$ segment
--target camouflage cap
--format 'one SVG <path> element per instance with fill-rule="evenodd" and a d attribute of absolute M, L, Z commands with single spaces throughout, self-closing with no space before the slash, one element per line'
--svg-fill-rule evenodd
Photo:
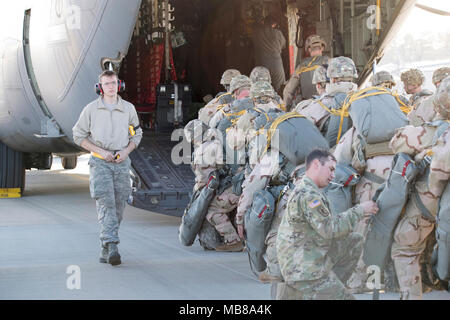
<path fill-rule="evenodd" d="M 306 39 L 305 44 L 306 51 L 308 48 L 314 45 L 323 45 L 324 48 L 326 48 L 326 43 L 319 35 L 313 34 L 315 35 L 311 35 Z"/>
<path fill-rule="evenodd" d="M 253 83 L 257 82 L 258 81 L 265 81 L 269 83 L 271 83 L 271 77 L 270 72 L 266 67 L 262 66 L 257 66 L 251 71 L 250 76 L 250 78 Z"/>
<path fill-rule="evenodd" d="M 424 75 L 423 74 L 420 70 L 416 69 L 411 69 L 406 71 L 401 74 L 401 81 L 407 84 L 414 85 L 422 85 L 425 79 Z"/>
<path fill-rule="evenodd" d="M 450 67 L 442 67 L 434 71 L 432 78 L 432 81 L 434 85 L 435 85 L 440 82 L 448 76 L 450 75 Z"/>
<path fill-rule="evenodd" d="M 395 82 L 393 77 L 389 72 L 385 71 L 380 71 L 375 74 L 372 79 L 372 85 L 374 86 L 378 86 L 382 84 L 382 83 L 389 82 L 395 85 Z"/>
<path fill-rule="evenodd" d="M 238 75 L 231 80 L 230 85 L 230 92 L 232 93 L 238 89 L 245 87 L 246 87 L 250 88 L 252 83 L 250 78 L 244 75 Z"/>
<path fill-rule="evenodd" d="M 258 81 L 254 83 L 253 83 L 250 89 L 250 97 L 253 98 L 258 98 L 266 96 L 274 98 L 273 97 L 275 96 L 275 92 L 271 84 L 265 81 Z"/>
<path fill-rule="evenodd" d="M 201 142 L 202 142 L 203 135 L 209 127 L 200 120 L 198 119 L 194 119 L 187 123 L 183 130 L 187 141 L 190 143 L 197 144 Z"/>
<path fill-rule="evenodd" d="M 327 77 L 327 69 L 323 66 L 319 66 L 314 72 L 313 76 L 312 81 L 313 84 L 329 82 L 329 80 Z"/>
<path fill-rule="evenodd" d="M 332 78 L 342 78 L 346 79 L 351 80 L 358 77 L 356 66 L 351 58 L 340 56 L 341 57 L 331 58 L 327 71 L 327 77 L 331 79 Z"/>
<path fill-rule="evenodd" d="M 227 69 L 223 74 L 220 83 L 221 84 L 225 86 L 230 84 L 232 79 L 237 76 L 242 74 L 237 70 L 235 69 Z"/>
<path fill-rule="evenodd" d="M 433 102 L 435 111 L 445 118 L 446 119 L 450 119 L 450 76 L 448 76 L 444 79 L 443 79 L 436 93 L 435 93 Z"/>

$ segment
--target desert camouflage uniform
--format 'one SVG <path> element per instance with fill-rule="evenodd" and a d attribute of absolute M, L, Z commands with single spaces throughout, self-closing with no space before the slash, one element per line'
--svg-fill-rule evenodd
<path fill-rule="evenodd" d="M 276 243 L 277 255 L 281 271 L 285 282 L 278 285 L 277 299 L 354 299 L 353 295 L 349 293 L 342 282 L 346 281 L 345 277 L 350 275 L 357 261 L 362 249 L 362 239 L 360 235 L 352 233 L 356 224 L 364 215 L 363 210 L 359 205 L 339 214 L 332 216 L 327 198 L 321 190 L 305 175 L 293 191 L 288 201 L 288 207 L 282 219 L 278 232 Z M 344 279 L 339 279 L 340 275 Z"/>
<path fill-rule="evenodd" d="M 230 218 L 238 203 L 239 195 L 233 189 L 233 185 L 227 188 L 220 194 L 215 195 L 211 202 L 206 215 L 206 218 L 216 229 L 222 238 L 223 237 L 225 246 L 240 243 L 240 238 Z M 251 88 L 251 79 L 243 75 L 239 75 L 232 79 L 230 85 L 230 92 L 235 93 L 236 90 L 243 88 Z M 229 104 L 224 107 L 220 112 L 216 113 L 210 121 L 211 128 L 215 128 L 222 119 L 225 119 L 226 115 L 224 114 L 231 112 L 231 105 Z M 234 175 L 238 175 L 245 170 L 245 160 L 243 163 L 239 162 L 233 165 L 240 165 L 234 173 Z M 226 150 L 229 150 L 228 145 Z"/>
<path fill-rule="evenodd" d="M 193 192 L 202 189 L 208 182 L 210 175 L 213 171 L 224 167 L 223 146 L 222 142 L 218 139 L 211 139 L 214 135 L 214 131 L 210 129 L 199 120 L 196 119 L 189 122 L 184 129 L 185 136 L 188 141 L 194 145 L 194 149 L 191 166 L 195 176 L 195 183 Z M 206 216 L 206 220 L 214 226 L 217 231 L 226 243 L 238 242 L 239 238 L 235 229 L 230 220 L 229 215 L 234 209 L 237 204 L 238 196 L 232 192 L 232 187 L 229 187 L 220 194 L 215 194 L 208 208 Z"/>
<path fill-rule="evenodd" d="M 434 227 L 434 221 L 423 214 L 421 209 L 413 197 L 405 204 L 404 213 L 395 230 L 391 254 L 394 261 L 401 291 L 401 299 L 422 299 L 422 279 L 420 261 L 421 255 L 427 246 L 427 239 Z M 407 126 L 399 130 L 390 142 L 390 146 L 396 153 L 403 152 L 413 156 L 416 162 L 421 162 L 436 142 L 437 124 L 445 123 L 448 118 L 450 106 L 450 78 L 446 78 L 442 83 L 435 96 L 435 104 L 438 118 L 445 119 L 439 122 L 426 123 L 419 127 Z M 415 190 L 424 206 L 432 216 L 436 217 L 439 198 L 443 191 L 442 179 L 448 178 L 447 172 L 448 158 L 448 146 L 441 147 L 448 134 L 448 129 L 442 137 L 435 150 L 439 155 L 433 155 L 433 174 L 427 177 L 432 180 L 427 181 L 425 173 L 416 178 Z"/>
<path fill-rule="evenodd" d="M 420 255 L 426 247 L 426 238 L 430 234 L 434 227 L 434 223 L 424 218 L 416 202 L 410 199 L 407 203 L 404 209 L 405 213 L 397 225 L 394 235 L 394 242 L 392 246 L 392 258 L 394 262 L 403 299 L 420 299 L 422 295 L 422 285 L 419 262 Z M 436 128 L 425 124 L 419 127 L 409 126 L 400 129 L 391 141 L 390 146 L 396 153 L 403 152 L 415 157 L 415 161 L 421 161 L 424 155 L 424 151 L 431 147 Z M 438 197 L 430 191 L 426 181 L 419 181 L 414 185 L 422 202 L 434 217 L 437 211 Z"/>

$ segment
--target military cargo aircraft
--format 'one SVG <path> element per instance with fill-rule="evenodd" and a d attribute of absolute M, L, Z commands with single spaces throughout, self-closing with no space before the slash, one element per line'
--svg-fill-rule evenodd
<path fill-rule="evenodd" d="M 179 141 L 172 141 L 171 132 L 186 123 L 195 113 L 204 96 L 209 93 L 214 94 L 222 90 L 219 84 L 220 76 L 225 69 L 234 68 L 248 75 L 254 66 L 254 55 L 250 39 L 254 25 L 270 13 L 279 18 L 280 28 L 287 39 L 288 45 L 283 55 L 287 79 L 305 56 L 304 41 L 311 34 L 320 34 L 328 43 L 326 54 L 330 57 L 344 55 L 353 58 L 359 70 L 359 85 L 366 81 L 383 52 L 410 11 L 416 4 L 415 0 L 374 1 L 370 0 L 138 0 L 42 0 L 38 1 L 18 1 L 4 6 L 1 19 L 0 102 L 0 189 L 25 191 L 25 169 L 50 169 L 53 155 L 61 155 L 63 167 L 69 170 L 77 165 L 77 156 L 85 152 L 73 143 L 72 129 L 85 105 L 97 98 L 94 86 L 102 70 L 113 69 L 127 85 L 121 96 L 134 103 L 146 129 L 140 147 L 131 154 L 132 160 L 133 206 L 169 215 L 181 216 L 190 196 L 194 177 L 188 164 L 175 165 L 171 160 L 172 149 Z"/>

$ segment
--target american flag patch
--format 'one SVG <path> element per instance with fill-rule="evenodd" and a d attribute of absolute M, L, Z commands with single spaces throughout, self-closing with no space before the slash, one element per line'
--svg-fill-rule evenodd
<path fill-rule="evenodd" d="M 321 204 L 320 200 L 316 199 L 316 200 L 310 202 L 308 205 L 311 209 L 313 209 L 317 207 Z"/>

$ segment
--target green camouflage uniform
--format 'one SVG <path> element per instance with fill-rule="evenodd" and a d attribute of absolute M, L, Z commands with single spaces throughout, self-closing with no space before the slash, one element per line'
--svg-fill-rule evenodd
<path fill-rule="evenodd" d="M 332 216 L 328 200 L 325 195 L 308 176 L 304 176 L 300 183 L 293 191 L 289 199 L 287 211 L 284 215 L 278 231 L 277 240 L 277 254 L 280 267 L 285 282 L 279 285 L 276 299 L 355 299 L 347 290 L 343 282 L 347 280 L 341 278 L 349 277 L 356 264 L 362 248 L 361 236 L 352 232 L 356 224 L 364 215 L 363 210 L 359 205 L 341 213 Z"/>

